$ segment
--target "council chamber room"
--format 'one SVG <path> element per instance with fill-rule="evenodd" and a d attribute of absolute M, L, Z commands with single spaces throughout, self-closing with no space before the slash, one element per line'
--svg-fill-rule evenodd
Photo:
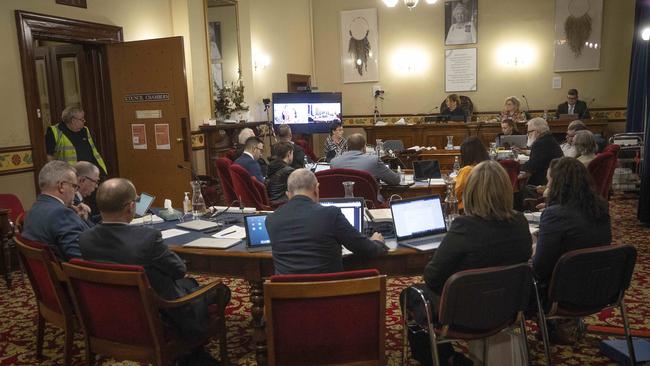
<path fill-rule="evenodd" d="M 0 365 L 633 365 L 650 363 L 649 266 L 650 244 L 650 167 L 645 157 L 648 134 L 650 1 L 640 0 L 2 0 L 0 38 L 5 46 L 0 94 L 5 114 L 0 142 Z"/>

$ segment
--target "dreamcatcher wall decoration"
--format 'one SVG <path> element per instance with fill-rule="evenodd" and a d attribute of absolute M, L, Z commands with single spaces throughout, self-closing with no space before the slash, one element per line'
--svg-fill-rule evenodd
<path fill-rule="evenodd" d="M 378 65 L 377 58 L 378 52 L 377 29 L 377 11 L 374 9 L 365 9 L 346 11 L 341 11 L 341 60 L 344 83 L 367 82 L 371 82 L 378 81 Z"/>
<path fill-rule="evenodd" d="M 556 0 L 555 39 L 555 53 L 554 72 L 569 71 L 594 70 L 599 69 L 600 53 L 602 46 L 601 42 L 602 12 L 603 0 Z"/>

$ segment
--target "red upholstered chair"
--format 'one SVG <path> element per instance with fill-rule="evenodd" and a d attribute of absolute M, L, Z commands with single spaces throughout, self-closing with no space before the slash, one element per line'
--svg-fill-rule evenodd
<path fill-rule="evenodd" d="M 12 222 L 15 222 L 20 214 L 24 213 L 24 209 L 22 203 L 16 195 L 12 194 L 0 194 L 0 208 L 5 208 L 11 210 L 9 217 Z"/>
<path fill-rule="evenodd" d="M 384 204 L 378 201 L 379 188 L 377 182 L 371 174 L 365 171 L 339 168 L 340 169 L 330 169 L 319 172 L 315 174 L 319 182 L 319 196 L 325 198 L 339 198 L 345 196 L 344 188 L 342 183 L 346 181 L 351 181 L 355 182 L 354 187 L 354 195 L 357 197 L 363 197 L 374 208 L 386 207 Z"/>
<path fill-rule="evenodd" d="M 551 365 L 550 348 L 546 320 L 550 319 L 583 317 L 598 313 L 605 309 L 618 307 L 623 321 L 623 326 L 631 365 L 636 365 L 635 354 L 624 301 L 625 291 L 629 288 L 637 256 L 637 251 L 633 245 L 611 245 L 570 251 L 561 256 L 556 264 L 549 284 L 546 299 L 546 304 L 542 304 L 539 289 L 536 281 L 534 282 L 537 299 L 539 325 L 542 330 L 547 365 Z"/>
<path fill-rule="evenodd" d="M 38 359 L 42 359 L 42 353 L 45 323 L 46 321 L 64 330 L 64 365 L 70 365 L 72 358 L 72 347 L 74 335 L 74 316 L 67 292 L 63 285 L 66 280 L 65 275 L 62 271 L 59 263 L 47 245 L 25 239 L 18 233 L 14 236 L 19 255 L 29 279 L 37 304 L 38 309 L 36 343 L 36 354 Z"/>
<path fill-rule="evenodd" d="M 69 288 L 85 337 L 87 363 L 92 366 L 95 362 L 95 355 L 100 354 L 120 360 L 131 360 L 150 363 L 157 365 L 173 365 L 177 358 L 188 353 L 207 342 L 208 338 L 219 334 L 221 359 L 222 363 L 227 364 L 225 317 L 223 313 L 210 314 L 207 338 L 203 339 L 188 340 L 179 338 L 171 329 L 164 329 L 159 310 L 187 305 L 218 285 L 220 281 L 215 281 L 192 293 L 175 300 L 169 301 L 161 299 L 151 287 L 143 267 L 132 265 L 106 264 L 74 259 L 67 263 L 62 263 L 63 270 L 68 277 Z"/>
<path fill-rule="evenodd" d="M 471 340 L 487 338 L 517 323 L 522 333 L 522 341 L 526 344 L 526 334 L 524 312 L 528 305 L 532 281 L 531 267 L 526 263 L 514 265 L 468 270 L 455 273 L 446 280 L 440 298 L 439 306 L 436 312 L 438 319 L 431 319 L 431 304 L 421 289 L 413 285 L 406 290 L 415 292 L 414 298 L 420 299 L 417 304 L 409 305 L 406 300 L 411 296 L 405 296 L 403 307 L 403 339 L 407 340 L 407 328 L 428 332 L 431 346 L 431 355 L 434 365 L 439 365 L 437 346 L 439 342 L 455 340 Z M 423 306 L 427 324 L 418 324 L 408 310 L 415 306 Z M 407 365 L 408 347 L 406 340 L 403 344 L 403 364 Z M 489 360 L 487 342 L 484 342 L 483 360 Z M 528 359 L 528 351 L 526 345 L 526 358 Z"/>
<path fill-rule="evenodd" d="M 254 207 L 259 210 L 272 210 L 264 184 L 259 182 L 249 174 L 247 170 L 238 164 L 232 164 L 229 169 L 230 175 L 232 179 L 233 187 L 235 193 L 241 203 L 247 207 Z"/>
<path fill-rule="evenodd" d="M 612 179 L 617 162 L 617 156 L 609 152 L 604 152 L 597 155 L 595 159 L 590 162 L 588 166 L 588 170 L 594 180 L 596 190 L 603 198 L 608 199 L 609 197 L 609 193 L 612 183 Z"/>
<path fill-rule="evenodd" d="M 520 167 L 520 163 L 516 160 L 500 160 L 499 162 L 505 169 L 512 183 L 513 189 L 517 190 L 518 186 L 518 178 Z"/>
<path fill-rule="evenodd" d="M 340 365 L 385 365 L 385 323 L 386 277 L 375 270 L 356 271 L 325 274 L 301 275 L 275 275 L 264 283 L 265 312 L 268 358 L 268 365 L 306 365 L 317 364 Z"/>
<path fill-rule="evenodd" d="M 236 153 L 237 153 L 236 149 L 230 149 L 225 153 L 225 157 L 232 161 L 233 163 L 236 159 Z"/>
<path fill-rule="evenodd" d="M 614 144 L 609 144 L 604 148 L 602 152 L 610 152 L 615 155 L 617 156 L 619 151 L 620 151 L 620 145 Z"/>
<path fill-rule="evenodd" d="M 232 164 L 232 160 L 225 158 L 218 158 L 215 162 L 216 169 L 219 180 L 221 185 L 224 201 L 227 206 L 237 199 L 235 194 L 231 177 L 229 169 Z"/>

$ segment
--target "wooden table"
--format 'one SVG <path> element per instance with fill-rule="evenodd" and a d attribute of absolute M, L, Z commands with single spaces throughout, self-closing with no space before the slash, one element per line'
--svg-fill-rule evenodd
<path fill-rule="evenodd" d="M 271 252 L 250 253 L 243 250 L 242 244 L 227 250 L 188 248 L 177 246 L 170 246 L 186 263 L 189 271 L 198 273 L 228 277 L 242 278 L 248 281 L 251 287 L 252 312 L 256 358 L 259 365 L 266 365 L 266 341 L 263 317 L 264 311 L 263 283 L 265 278 L 274 274 L 274 270 Z M 422 275 L 425 266 L 433 256 L 433 252 L 420 252 L 413 249 L 398 247 L 397 249 L 379 257 L 372 259 L 360 258 L 354 255 L 343 257 L 343 265 L 345 270 L 376 268 L 382 273 L 390 276 L 407 275 Z"/>

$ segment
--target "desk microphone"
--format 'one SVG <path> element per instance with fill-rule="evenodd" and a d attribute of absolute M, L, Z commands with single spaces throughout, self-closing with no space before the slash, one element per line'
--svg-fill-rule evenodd
<path fill-rule="evenodd" d="M 522 93 L 522 98 L 525 100 L 526 104 L 526 111 L 529 112 L 530 110 L 528 101 L 525 95 L 523 94 Z"/>
<path fill-rule="evenodd" d="M 197 175 L 194 170 L 190 167 L 186 167 L 181 164 L 177 164 L 177 168 L 190 171 L 192 178 L 193 182 L 194 181 L 198 180 Z"/>

